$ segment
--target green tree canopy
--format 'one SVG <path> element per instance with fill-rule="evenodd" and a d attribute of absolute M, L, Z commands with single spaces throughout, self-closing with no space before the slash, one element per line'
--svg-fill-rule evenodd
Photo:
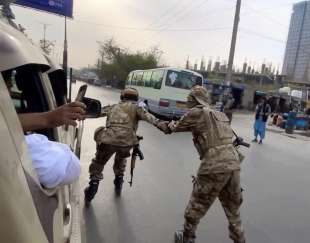
<path fill-rule="evenodd" d="M 129 73 L 134 70 L 139 70 L 150 69 L 158 67 L 162 52 L 158 47 L 152 47 L 149 51 L 141 52 L 140 51 L 133 53 L 128 49 L 122 48 L 117 44 L 113 38 L 103 42 L 98 42 L 99 46 L 99 53 L 100 57 L 98 60 L 97 68 L 98 70 L 98 75 L 101 79 L 105 79 L 113 82 L 112 85 L 119 88 L 123 88 L 125 85 L 125 81 Z"/>

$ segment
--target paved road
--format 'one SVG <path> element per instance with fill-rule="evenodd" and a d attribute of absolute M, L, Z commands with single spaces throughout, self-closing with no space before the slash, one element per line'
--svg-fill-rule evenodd
<path fill-rule="evenodd" d="M 199 166 L 199 161 L 191 141 L 191 136 L 187 133 L 165 136 L 154 128 L 145 123 L 141 122 L 138 133 L 145 137 L 142 143 L 142 148 L 145 155 L 145 160 L 136 166 L 134 186 L 131 188 L 126 184 L 121 198 L 114 197 L 113 182 L 112 160 L 105 169 L 105 178 L 91 207 L 87 210 L 83 210 L 85 242 L 90 243 L 160 243 L 173 242 L 173 232 L 183 224 L 183 213 L 191 191 L 191 177 Z M 242 214 L 248 243 L 309 243 L 310 207 L 309 177 L 310 167 L 309 155 L 310 147 L 308 142 L 292 139 L 276 133 L 267 133 L 266 143 L 262 146 L 255 144 L 248 150 L 243 149 L 246 159 L 243 164 L 242 183 L 245 190 Z M 229 243 L 226 219 L 217 201 L 199 226 L 197 243 L 211 242 L 216 243 Z M 99 126 L 104 124 L 104 119 L 86 120 L 82 152 L 83 174 L 81 180 L 82 188 L 87 184 L 87 169 L 90 161 L 95 151 L 95 145 L 92 138 L 94 130 Z M 248 115 L 239 115 L 234 118 L 233 126 L 246 140 L 251 140 L 252 128 L 252 117 Z M 101 99 L 103 104 L 112 103 L 118 100 L 119 94 L 114 91 L 97 88 L 90 86 L 87 95 Z"/>

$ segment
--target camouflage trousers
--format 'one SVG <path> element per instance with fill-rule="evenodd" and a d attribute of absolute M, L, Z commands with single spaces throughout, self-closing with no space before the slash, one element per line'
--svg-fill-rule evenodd
<path fill-rule="evenodd" d="M 216 199 L 218 198 L 224 210 L 229 223 L 229 235 L 232 240 L 237 243 L 241 243 L 245 242 L 243 229 L 242 228 L 240 214 L 240 207 L 242 203 L 242 197 L 240 183 L 240 171 L 234 171 L 229 173 L 224 173 L 203 175 L 199 175 L 197 179 L 195 180 L 192 194 L 185 212 L 184 237 L 191 239 L 191 238 L 195 239 L 195 233 L 200 220 L 207 212 Z"/>
<path fill-rule="evenodd" d="M 111 157 L 115 154 L 114 164 L 113 169 L 116 177 L 117 176 L 124 176 L 125 171 L 127 162 L 126 157 L 127 159 L 130 155 L 130 150 L 133 148 L 129 147 L 122 147 L 104 144 L 99 144 L 101 145 L 97 145 L 97 149 L 95 157 L 89 167 L 89 172 L 91 181 L 92 180 L 102 180 L 103 178 L 103 171 L 104 167 Z"/>

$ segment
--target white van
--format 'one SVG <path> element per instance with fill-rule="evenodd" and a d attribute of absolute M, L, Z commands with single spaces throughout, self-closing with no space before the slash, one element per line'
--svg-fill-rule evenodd
<path fill-rule="evenodd" d="M 174 68 L 159 68 L 157 69 L 131 71 L 127 78 L 126 85 L 128 87 L 132 87 L 137 89 L 141 98 L 147 105 L 149 111 L 163 118 L 171 119 L 175 118 L 179 118 L 186 113 L 187 109 L 186 104 L 186 100 L 191 88 L 195 85 L 202 85 L 203 80 L 203 76 L 199 73 L 184 69 Z"/>
<path fill-rule="evenodd" d="M 17 113 L 49 111 L 66 102 L 66 79 L 62 70 L 52 65 L 50 60 L 48 61 L 40 49 L 35 46 L 22 32 L 10 25 L 6 19 L 0 17 L 0 150 L 0 242 L 7 243 L 81 243 L 79 208 L 79 182 L 49 190 L 44 189 L 40 184 L 27 149 L 23 132 L 18 118 Z M 58 141 L 69 145 L 73 151 L 78 150 L 80 145 L 82 125 L 78 128 L 68 127 L 63 127 L 51 129 L 44 129 L 36 132 L 46 135 L 51 140 Z M 7 85 L 3 79 L 8 76 L 13 77 L 13 83 Z"/>

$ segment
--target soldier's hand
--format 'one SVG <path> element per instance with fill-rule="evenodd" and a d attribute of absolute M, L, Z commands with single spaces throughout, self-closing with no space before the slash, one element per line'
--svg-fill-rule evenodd
<path fill-rule="evenodd" d="M 163 121 L 162 121 L 157 124 L 157 128 L 166 134 L 171 134 L 171 131 L 168 126 L 169 122 Z"/>

